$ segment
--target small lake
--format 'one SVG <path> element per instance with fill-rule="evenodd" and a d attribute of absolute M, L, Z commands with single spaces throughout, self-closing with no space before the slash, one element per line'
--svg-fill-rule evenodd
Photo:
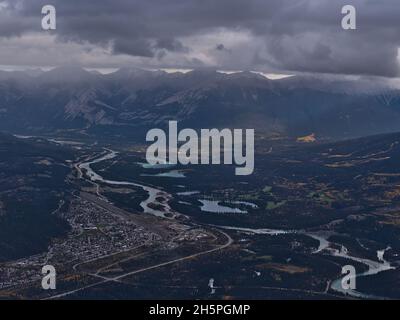
<path fill-rule="evenodd" d="M 152 177 L 159 177 L 176 178 L 186 178 L 184 172 L 177 170 L 174 170 L 163 173 L 155 174 L 141 174 L 141 176 Z"/>
<path fill-rule="evenodd" d="M 247 211 L 242 210 L 238 208 L 233 208 L 225 206 L 220 205 L 221 201 L 203 200 L 199 200 L 202 204 L 201 208 L 200 209 L 205 212 L 218 213 L 237 213 L 241 214 L 243 213 L 247 213 Z"/>
<path fill-rule="evenodd" d="M 176 166 L 175 164 L 166 163 L 162 163 L 153 165 L 148 163 L 137 162 L 136 164 L 140 165 L 142 168 L 147 169 L 168 169 L 172 168 Z"/>
<path fill-rule="evenodd" d="M 188 191 L 186 192 L 180 192 L 176 194 L 179 196 L 189 196 L 193 195 L 198 194 L 201 192 L 199 191 Z"/>

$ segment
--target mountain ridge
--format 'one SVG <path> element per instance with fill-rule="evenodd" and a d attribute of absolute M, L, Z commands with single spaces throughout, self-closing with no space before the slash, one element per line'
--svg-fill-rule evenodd
<path fill-rule="evenodd" d="M 208 69 L 191 71 L 186 73 L 170 73 L 163 71 L 152 71 L 134 68 L 122 68 L 110 74 L 93 73 L 76 66 L 63 66 L 34 76 L 27 73 L 11 72 L 6 76 L 0 71 L 0 125 L 7 130 L 20 130 L 37 132 L 70 129 L 95 129 L 99 131 L 106 127 L 127 127 L 132 133 L 154 127 L 165 126 L 169 120 L 178 120 L 182 126 L 197 128 L 224 127 L 254 128 L 264 134 L 279 134 L 289 136 L 302 136 L 314 133 L 318 136 L 341 138 L 400 131 L 400 91 L 381 80 L 337 78 L 295 76 L 278 80 L 271 80 L 259 74 L 247 71 L 234 73 L 223 73 Z"/>

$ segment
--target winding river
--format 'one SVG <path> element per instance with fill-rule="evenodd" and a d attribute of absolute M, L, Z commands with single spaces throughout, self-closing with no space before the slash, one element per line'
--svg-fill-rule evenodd
<path fill-rule="evenodd" d="M 379 261 L 374 261 L 369 259 L 356 257 L 349 254 L 349 250 L 342 245 L 340 250 L 336 249 L 332 247 L 333 243 L 328 240 L 330 234 L 323 233 L 307 232 L 303 230 L 289 230 L 267 229 L 262 229 L 240 228 L 224 226 L 223 229 L 234 230 L 245 233 L 252 234 L 263 234 L 273 236 L 285 234 L 302 234 L 319 241 L 319 247 L 311 253 L 316 254 L 322 252 L 329 254 L 336 257 L 340 257 L 366 265 L 369 269 L 364 272 L 356 274 L 356 278 L 359 278 L 374 275 L 389 270 L 396 269 L 390 263 L 384 259 L 385 252 L 390 249 L 390 247 L 377 251 L 377 257 Z M 347 290 L 342 287 L 342 278 L 339 278 L 331 282 L 330 288 L 335 291 L 352 297 L 366 299 L 387 299 L 389 298 L 363 293 L 356 290 L 349 289 Z"/>
<path fill-rule="evenodd" d="M 169 207 L 168 202 L 173 196 L 162 190 L 152 187 L 147 186 L 137 183 L 125 181 L 120 181 L 104 179 L 102 176 L 97 173 L 92 169 L 91 165 L 104 161 L 114 159 L 119 154 L 116 152 L 109 149 L 109 152 L 101 157 L 78 164 L 78 168 L 81 170 L 85 170 L 85 174 L 89 177 L 92 182 L 99 182 L 111 185 L 120 186 L 131 186 L 138 187 L 142 189 L 148 193 L 148 198 L 141 202 L 140 205 L 143 209 L 145 213 L 151 214 L 160 217 L 174 216 L 177 214 Z"/>
<path fill-rule="evenodd" d="M 322 232 L 308 232 L 304 230 L 285 230 L 263 229 L 240 228 L 225 226 L 212 226 L 251 234 L 263 234 L 271 236 L 296 233 L 305 235 L 319 241 L 319 247 L 311 253 L 314 254 L 324 253 L 336 257 L 340 257 L 366 265 L 369 269 L 364 272 L 356 274 L 356 278 L 364 277 L 377 274 L 388 270 L 395 269 L 390 263 L 384 259 L 384 254 L 389 248 L 377 251 L 377 257 L 378 261 L 375 261 L 350 255 L 349 251 L 346 247 L 342 246 L 340 250 L 334 248 L 333 243 L 328 240 L 330 235 Z M 124 186 L 132 186 L 141 188 L 148 193 L 148 198 L 141 202 L 140 206 L 142 207 L 145 213 L 152 214 L 159 217 L 175 216 L 180 214 L 173 211 L 168 204 L 168 200 L 172 199 L 172 195 L 162 190 L 137 183 L 125 181 L 118 181 L 105 179 L 93 170 L 91 165 L 116 158 L 118 153 L 109 149 L 108 153 L 100 157 L 78 164 L 79 170 L 85 170 L 85 174 L 94 182 L 100 182 L 111 185 Z M 341 278 L 334 280 L 331 284 L 331 289 L 342 294 L 357 298 L 370 299 L 386 299 L 386 297 L 381 297 L 368 294 L 355 290 L 346 290 L 342 288 Z"/>

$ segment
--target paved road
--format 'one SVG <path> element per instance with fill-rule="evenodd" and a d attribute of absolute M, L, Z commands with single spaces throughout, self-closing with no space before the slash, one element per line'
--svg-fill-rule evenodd
<path fill-rule="evenodd" d="M 109 203 L 104 201 L 97 196 L 85 192 L 81 192 L 80 197 L 104 209 L 128 219 L 132 219 L 137 224 L 160 235 L 163 238 L 168 238 L 172 235 L 166 230 L 168 225 L 166 220 L 159 219 L 152 216 L 141 215 L 143 214 L 134 215 L 121 209 L 116 207 Z M 45 299 L 55 299 L 64 297 L 84 290 L 90 288 L 114 281 L 118 281 L 126 277 L 173 264 L 215 252 L 222 250 L 228 247 L 233 243 L 233 239 L 226 233 L 220 230 L 215 231 L 221 233 L 226 237 L 227 241 L 225 244 L 209 250 L 189 255 L 185 257 L 169 261 L 144 268 L 126 273 L 113 278 L 109 278 L 96 274 L 88 274 L 102 279 L 103 280 L 74 290 L 73 290 L 47 298 Z M 82 173 L 79 167 L 76 166 L 79 178 L 83 177 Z M 105 257 L 99 257 L 99 258 L 90 260 L 93 262 Z M 74 271 L 79 264 L 77 264 L 73 266 Z M 170 221 L 168 223 L 176 223 Z"/>
<path fill-rule="evenodd" d="M 97 275 L 93 275 L 101 278 L 105 280 L 73 290 L 47 298 L 44 300 L 62 298 L 75 293 L 97 286 L 110 282 L 114 281 L 118 281 L 123 278 L 127 277 L 131 275 L 138 274 L 146 271 L 151 270 L 176 263 L 191 259 L 208 254 L 222 250 L 228 247 L 233 243 L 233 239 L 229 235 L 222 231 L 217 231 L 222 233 L 227 239 L 226 243 L 216 248 L 194 254 L 181 258 L 166 262 L 155 265 L 145 268 L 126 273 L 116 277 L 111 278 L 107 278 L 102 276 Z"/>

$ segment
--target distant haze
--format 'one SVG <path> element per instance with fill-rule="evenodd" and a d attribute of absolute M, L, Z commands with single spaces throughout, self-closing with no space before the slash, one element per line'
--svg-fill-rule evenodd
<path fill-rule="evenodd" d="M 74 62 L 88 68 L 106 69 L 133 66 L 154 69 L 190 69 L 210 67 L 220 70 L 250 70 L 273 74 L 326 73 L 397 77 L 399 73 L 398 49 L 400 42 L 399 22 L 400 8 L 397 0 L 300 0 L 204 0 L 151 0 L 84 0 L 76 1 L 52 0 L 51 4 L 57 8 L 57 30 L 49 32 L 41 31 L 41 7 L 49 2 L 42 0 L 0 0 L 0 61 L 3 66 L 56 66 Z M 341 7 L 349 3 L 357 8 L 357 30 L 344 31 L 341 27 Z"/>

